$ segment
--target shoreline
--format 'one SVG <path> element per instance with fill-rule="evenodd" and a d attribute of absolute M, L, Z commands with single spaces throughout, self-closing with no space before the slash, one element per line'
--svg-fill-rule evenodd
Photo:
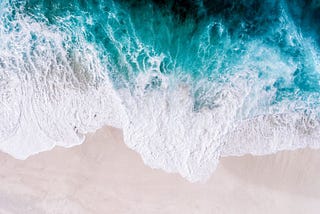
<path fill-rule="evenodd" d="M 15 159 L 4 153 L 0 153 L 0 183 L 0 213 L 45 213 L 49 210 L 54 213 L 139 213 L 143 211 L 147 213 L 175 213 L 179 212 L 190 213 L 293 213 L 317 213 L 320 209 L 320 172 L 317 168 L 320 164 L 320 151 L 307 149 L 279 152 L 273 155 L 259 156 L 246 155 L 241 157 L 223 157 L 217 169 L 206 183 L 190 183 L 176 173 L 167 173 L 162 170 L 152 169 L 144 164 L 140 156 L 125 145 L 122 138 L 122 132 L 117 128 L 105 127 L 94 133 L 89 133 L 84 144 L 70 148 L 57 147 L 52 150 L 35 155 L 23 161 Z"/>

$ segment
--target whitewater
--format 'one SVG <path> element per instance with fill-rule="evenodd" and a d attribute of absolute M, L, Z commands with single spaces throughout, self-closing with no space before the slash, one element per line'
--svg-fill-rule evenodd
<path fill-rule="evenodd" d="M 316 1 L 183 1 L 145 1 L 104 0 L 98 1 L 2 0 L 0 4 L 0 150 L 20 159 L 25 159 L 31 155 L 51 149 L 55 146 L 71 147 L 83 143 L 86 134 L 107 125 L 122 129 L 126 145 L 140 154 L 144 162 L 152 168 L 159 168 L 169 172 L 177 172 L 192 182 L 207 180 L 214 171 L 221 156 L 235 156 L 247 154 L 260 155 L 308 147 L 316 149 L 320 147 L 320 49 L 320 3 Z"/>

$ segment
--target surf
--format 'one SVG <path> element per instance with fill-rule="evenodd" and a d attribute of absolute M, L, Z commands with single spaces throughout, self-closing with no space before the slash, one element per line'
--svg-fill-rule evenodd
<path fill-rule="evenodd" d="M 302 1 L 209 1 L 187 1 L 180 3 L 173 1 L 36 1 L 14 1 L 5 0 L 0 3 L 0 149 L 19 159 L 24 159 L 39 152 L 49 150 L 56 146 L 70 147 L 82 143 L 86 134 L 106 125 L 122 128 L 125 142 L 130 148 L 138 152 L 146 164 L 154 168 L 160 168 L 170 172 L 177 172 L 192 182 L 207 179 L 213 173 L 221 156 L 250 154 L 259 155 L 307 147 L 319 148 L 319 72 L 320 68 L 318 26 L 320 6 L 313 1 L 307 4 Z"/>

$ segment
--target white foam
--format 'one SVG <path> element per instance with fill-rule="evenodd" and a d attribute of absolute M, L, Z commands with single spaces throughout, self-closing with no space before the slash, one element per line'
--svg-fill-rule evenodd
<path fill-rule="evenodd" d="M 4 20 L 0 25 L 1 52 L 0 59 L 0 146 L 1 150 L 10 154 L 17 158 L 24 159 L 33 154 L 50 149 L 57 145 L 68 147 L 79 144 L 84 141 L 84 134 L 90 131 L 94 131 L 107 123 L 117 127 L 121 127 L 121 106 L 120 101 L 106 75 L 107 71 L 102 66 L 95 49 L 80 37 L 77 46 L 72 49 L 72 53 L 67 52 L 63 45 L 71 45 L 65 42 L 71 41 L 70 35 L 52 27 L 50 28 L 40 22 L 36 22 L 28 17 L 17 14 L 14 21 L 10 21 L 10 26 L 6 28 Z"/>
<path fill-rule="evenodd" d="M 238 107 L 242 100 L 243 90 L 235 90 L 232 88 L 221 89 L 219 86 L 215 87 L 217 90 L 215 104 L 220 107 L 212 109 L 203 109 L 198 112 L 194 112 L 193 107 L 194 103 L 187 85 L 179 85 L 173 90 L 160 89 L 130 96 L 125 94 L 121 95 L 126 98 L 125 102 L 129 123 L 124 126 L 124 140 L 129 147 L 140 153 L 145 163 L 155 168 L 161 168 L 171 172 L 178 172 L 184 177 L 191 181 L 195 181 L 207 178 L 214 170 L 216 166 L 220 155 L 221 137 L 228 131 L 228 127 L 232 126 Z M 146 74 L 140 74 L 146 77 Z"/>
<path fill-rule="evenodd" d="M 221 156 L 238 156 L 246 154 L 260 155 L 271 154 L 279 151 L 288 150 L 292 150 L 309 147 L 315 149 L 320 148 L 319 139 L 320 141 L 320 126 L 319 121 L 310 115 L 306 115 L 295 113 L 291 113 L 289 114 L 262 115 L 254 118 L 242 121 L 229 131 L 229 133 L 224 136 L 224 142 L 221 153 Z"/>
<path fill-rule="evenodd" d="M 220 156 L 242 155 L 250 153 L 257 155 L 268 154 L 283 150 L 291 150 L 308 147 L 319 148 L 320 132 L 319 123 L 315 116 L 290 112 L 288 109 L 278 109 L 278 111 L 285 111 L 289 113 L 260 115 L 249 119 L 242 120 L 239 111 L 243 108 L 251 108 L 245 102 L 252 91 L 252 82 L 248 81 L 248 77 L 245 73 L 243 76 L 235 76 L 232 84 L 212 87 L 217 90 L 210 93 L 214 94 L 215 108 L 211 109 L 205 108 L 196 113 L 193 108 L 194 102 L 190 93 L 189 85 L 179 85 L 173 90 L 167 90 L 166 87 L 138 94 L 133 96 L 123 93 L 122 96 L 126 98 L 125 102 L 129 123 L 123 127 L 124 133 L 124 140 L 129 147 L 140 153 L 145 163 L 154 168 L 160 168 L 170 172 L 177 172 L 192 182 L 206 180 L 215 169 L 219 161 Z M 140 83 L 146 85 L 142 80 L 148 79 L 146 74 L 141 74 Z M 258 94 L 257 96 L 263 99 L 269 99 Z"/>

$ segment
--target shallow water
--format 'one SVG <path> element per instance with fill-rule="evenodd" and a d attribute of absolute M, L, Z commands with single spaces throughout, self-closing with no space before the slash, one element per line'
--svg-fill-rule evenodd
<path fill-rule="evenodd" d="M 66 1 L 33 0 L 25 1 L 5 0 L 0 3 L 0 122 L 0 149 L 18 158 L 23 159 L 35 153 L 50 149 L 56 145 L 69 147 L 83 142 L 84 134 L 108 124 L 123 129 L 125 141 L 128 146 L 140 153 L 145 163 L 153 167 L 179 173 L 191 181 L 206 179 L 214 171 L 221 155 L 263 154 L 306 147 L 319 148 L 319 143 L 320 42 L 320 3 L 316 1 L 168 1 L 164 0 Z"/>

